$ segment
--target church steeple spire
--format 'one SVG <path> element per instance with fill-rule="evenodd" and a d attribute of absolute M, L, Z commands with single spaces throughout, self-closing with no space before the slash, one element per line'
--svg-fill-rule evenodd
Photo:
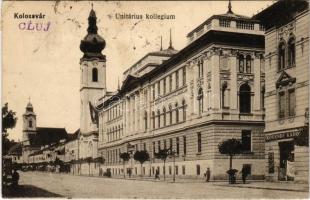
<path fill-rule="evenodd" d="M 171 27 L 170 29 L 170 37 L 168 50 L 169 49 L 175 50 L 174 49 L 172 45 L 172 40 Z"/>
<path fill-rule="evenodd" d="M 95 12 L 92 4 L 92 8 L 89 14 L 88 21 L 87 35 L 84 38 L 81 42 L 80 46 L 80 50 L 84 53 L 83 59 L 88 59 L 97 58 L 101 60 L 105 60 L 105 57 L 101 52 L 105 47 L 106 44 L 104 39 L 99 35 L 97 34 L 98 28 L 96 23 L 97 21 L 96 13 Z"/>
<path fill-rule="evenodd" d="M 228 6 L 228 10 L 227 13 L 232 14 L 233 14 L 232 9 L 231 0 L 229 0 Z"/>

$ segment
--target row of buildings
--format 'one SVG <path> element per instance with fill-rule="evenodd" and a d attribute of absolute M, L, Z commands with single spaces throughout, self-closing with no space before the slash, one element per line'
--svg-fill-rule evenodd
<path fill-rule="evenodd" d="M 235 138 L 242 142 L 242 152 L 234 157 L 233 167 L 239 170 L 246 166 L 250 171 L 250 179 L 283 180 L 308 182 L 308 134 L 309 28 L 309 11 L 308 2 L 304 0 L 293 1 L 289 0 L 280 0 L 251 18 L 233 13 L 230 1 L 227 13 L 212 16 L 187 34 L 188 43 L 184 48 L 178 51 L 174 49 L 171 39 L 168 48 L 148 53 L 123 73 L 123 80 L 120 88 L 114 92 L 107 91 L 106 83 L 106 56 L 101 53 L 105 46 L 105 41 L 98 33 L 96 13 L 92 8 L 88 20 L 88 33 L 79 45 L 83 55 L 80 61 L 81 80 L 80 85 L 81 103 L 80 112 L 80 128 L 75 134 L 75 139 L 59 138 L 56 147 L 43 145 L 37 150 L 31 143 L 23 142 L 23 159 L 30 164 L 35 156 L 45 158 L 44 149 L 64 149 L 63 160 L 69 162 L 72 173 L 98 175 L 109 170 L 114 176 L 121 175 L 131 169 L 134 175 L 141 174 L 152 177 L 157 169 L 161 175 L 197 178 L 202 177 L 208 167 L 211 171 L 212 180 L 226 179 L 229 166 L 228 157 L 219 153 L 218 144 L 226 139 Z M 125 152 L 133 153 L 139 150 L 146 150 L 150 155 L 150 160 L 144 163 L 143 167 L 132 159 L 124 165 L 118 154 Z M 33 115 L 28 109 L 24 117 L 24 141 L 29 141 L 40 132 L 33 125 Z M 155 158 L 153 154 L 164 148 L 171 148 L 175 153 L 175 158 L 168 158 L 165 168 L 162 161 Z M 303 145 L 295 141 L 305 141 Z"/>

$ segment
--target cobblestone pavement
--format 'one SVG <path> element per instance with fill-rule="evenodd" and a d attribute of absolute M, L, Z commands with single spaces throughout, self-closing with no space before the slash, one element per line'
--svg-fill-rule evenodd
<path fill-rule="evenodd" d="M 20 172 L 20 185 L 31 185 L 35 188 L 38 188 L 42 191 L 47 191 L 52 194 L 56 194 L 63 197 L 72 198 L 184 198 L 188 199 L 199 198 L 234 198 L 236 199 L 245 198 L 298 198 L 308 199 L 308 192 L 296 191 L 289 191 L 266 189 L 252 188 L 226 187 L 217 183 L 193 182 L 174 183 L 158 181 L 159 182 L 136 180 L 128 180 L 108 178 L 77 176 L 62 174 L 57 174 L 37 172 Z M 32 197 L 39 196 L 41 195 L 32 194 Z M 34 189 L 32 193 L 36 193 Z"/>

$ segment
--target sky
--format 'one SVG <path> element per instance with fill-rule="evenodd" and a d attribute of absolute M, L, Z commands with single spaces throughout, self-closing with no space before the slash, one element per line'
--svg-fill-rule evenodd
<path fill-rule="evenodd" d="M 80 110 L 79 90 L 80 86 L 80 67 L 79 63 L 82 53 L 79 48 L 81 39 L 86 35 L 88 24 L 87 20 L 92 4 L 97 16 L 98 33 L 106 40 L 106 46 L 102 53 L 107 56 L 106 81 L 108 91 L 116 91 L 118 83 L 118 78 L 122 80 L 122 73 L 133 64 L 149 52 L 160 50 L 160 36 L 163 36 L 163 49 L 167 48 L 169 44 L 169 29 L 172 29 L 172 40 L 174 48 L 179 50 L 186 46 L 187 42 L 186 36 L 189 32 L 214 14 L 223 14 L 227 12 L 228 1 L 201 1 L 161 2 L 141 1 L 137 2 L 77 1 L 22 1 L 16 2 L 4 1 L 2 7 L 2 105 L 7 102 L 18 118 L 16 127 L 8 131 L 11 139 L 18 140 L 22 139 L 23 114 L 26 106 L 30 99 L 37 117 L 37 127 L 53 127 L 66 128 L 68 133 L 72 133 L 79 128 Z M 250 17 L 273 3 L 273 1 L 232 1 L 232 9 L 234 13 L 248 16 Z M 137 14 L 162 14 L 175 15 L 175 20 L 169 20 L 128 19 L 124 20 L 115 18 L 116 13 Z M 45 28 L 50 24 L 47 31 L 23 30 L 24 23 L 29 24 L 29 20 L 33 24 L 37 23 Z M 17 14 L 45 14 L 44 19 L 18 19 L 13 16 Z"/>

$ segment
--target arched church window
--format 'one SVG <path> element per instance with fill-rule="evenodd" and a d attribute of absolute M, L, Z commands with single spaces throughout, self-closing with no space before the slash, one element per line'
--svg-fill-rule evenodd
<path fill-rule="evenodd" d="M 239 95 L 239 105 L 240 113 L 250 113 L 251 111 L 251 90 L 250 86 L 246 83 L 240 86 Z"/>
<path fill-rule="evenodd" d="M 291 67 L 295 65 L 295 39 L 292 35 L 288 42 L 288 66 Z"/>
<path fill-rule="evenodd" d="M 251 73 L 251 57 L 252 56 L 248 55 L 246 57 L 246 73 Z"/>
<path fill-rule="evenodd" d="M 238 57 L 239 65 L 239 72 L 242 73 L 244 72 L 244 57 L 241 53 Z"/>
<path fill-rule="evenodd" d="M 93 68 L 92 71 L 92 80 L 93 82 L 97 82 L 98 80 L 98 69 L 97 68 Z"/>
<path fill-rule="evenodd" d="M 32 120 L 29 120 L 29 125 L 28 123 L 30 129 L 31 127 L 32 129 L 33 123 L 32 125 Z"/>
<path fill-rule="evenodd" d="M 278 65 L 278 69 L 281 70 L 285 68 L 285 52 L 286 46 L 284 41 L 281 41 L 278 48 L 278 60 L 279 58 Z"/>

